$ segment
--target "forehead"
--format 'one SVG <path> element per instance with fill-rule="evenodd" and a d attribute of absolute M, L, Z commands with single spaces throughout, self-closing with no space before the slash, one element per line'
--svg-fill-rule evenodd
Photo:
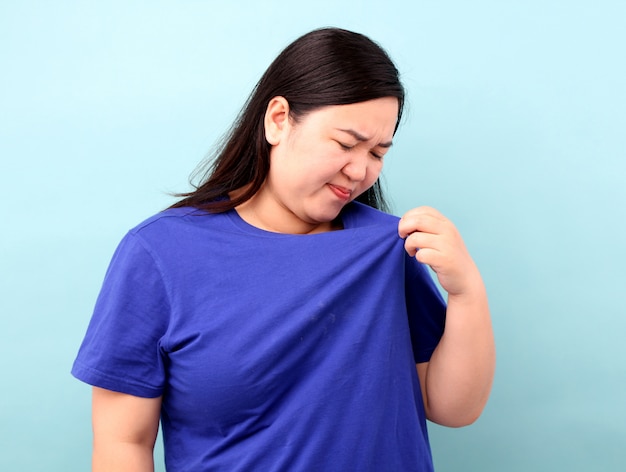
<path fill-rule="evenodd" d="M 393 97 L 385 97 L 377 99 L 345 105 L 333 105 L 320 108 L 309 113 L 301 120 L 302 124 L 324 128 L 331 128 L 339 130 L 350 130 L 362 136 L 382 140 L 390 140 L 394 133 L 398 118 L 399 106 L 397 98 Z"/>

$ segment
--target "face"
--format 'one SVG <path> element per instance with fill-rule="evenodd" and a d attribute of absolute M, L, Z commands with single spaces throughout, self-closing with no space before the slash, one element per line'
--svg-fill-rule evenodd
<path fill-rule="evenodd" d="M 389 97 L 353 104 L 324 107 L 307 114 L 297 122 L 289 118 L 288 103 L 281 97 L 276 97 L 269 103 L 265 119 L 266 138 L 271 145 L 269 174 L 261 190 L 248 202 L 238 209 L 243 218 L 256 226 L 273 231 L 289 233 L 307 233 L 332 230 L 332 223 L 345 205 L 372 186 L 382 170 L 384 156 L 391 145 L 398 114 L 398 102 L 396 98 Z"/>

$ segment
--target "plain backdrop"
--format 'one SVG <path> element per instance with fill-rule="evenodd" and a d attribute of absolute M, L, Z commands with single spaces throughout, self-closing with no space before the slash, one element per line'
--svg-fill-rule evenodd
<path fill-rule="evenodd" d="M 319 26 L 338 26 L 362 32 L 381 43 L 396 61 L 408 91 L 409 109 L 386 162 L 385 181 L 397 215 L 416 205 L 433 205 L 457 223 L 488 285 L 498 348 L 498 369 L 491 399 L 480 421 L 462 430 L 429 426 L 437 471 L 626 471 L 626 319 L 625 298 L 626 166 L 626 2 L 616 1 L 459 1 L 229 1 L 21 1 L 0 2 L 0 225 L 0 471 L 81 471 L 89 468 L 91 450 L 90 389 L 69 374 L 111 254 L 126 230 L 175 201 L 168 193 L 189 190 L 188 177 L 228 127 L 261 74 L 284 45 Z M 157 470 L 163 470 L 161 446 L 157 446 Z"/>

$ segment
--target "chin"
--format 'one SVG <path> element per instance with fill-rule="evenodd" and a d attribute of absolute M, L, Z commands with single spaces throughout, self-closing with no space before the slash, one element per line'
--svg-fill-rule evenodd
<path fill-rule="evenodd" d="M 333 202 L 330 204 L 326 202 L 322 205 L 315 205 L 308 208 L 312 211 L 305 212 L 306 217 L 305 217 L 304 221 L 308 221 L 309 223 L 322 225 L 335 222 L 338 219 L 341 212 L 345 205 L 349 203 L 341 204 L 337 204 L 337 202 Z"/>
<path fill-rule="evenodd" d="M 342 205 L 342 207 L 337 209 L 333 209 L 332 211 L 328 211 L 315 215 L 315 220 L 319 223 L 328 223 L 333 221 L 337 219 L 339 216 L 343 207 Z"/>

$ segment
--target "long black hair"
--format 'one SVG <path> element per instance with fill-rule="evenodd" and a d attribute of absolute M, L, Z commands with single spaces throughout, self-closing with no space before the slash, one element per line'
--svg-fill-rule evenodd
<path fill-rule="evenodd" d="M 217 149 L 201 184 L 195 187 L 194 191 L 177 195 L 183 198 L 171 207 L 191 206 L 213 212 L 222 212 L 232 209 L 251 198 L 262 186 L 269 172 L 271 147 L 265 138 L 264 117 L 269 101 L 276 96 L 283 96 L 290 105 L 290 118 L 296 122 L 308 113 L 325 106 L 351 104 L 384 97 L 396 97 L 399 104 L 396 128 L 400 122 L 404 105 L 405 93 L 399 78 L 399 72 L 385 51 L 376 43 L 362 34 L 336 28 L 321 28 L 306 34 L 287 46 L 271 64 L 255 87 L 228 134 Z M 388 210 L 378 179 L 374 185 L 355 199 L 376 208 Z M 232 198 L 225 198 L 230 192 L 246 188 Z"/>

